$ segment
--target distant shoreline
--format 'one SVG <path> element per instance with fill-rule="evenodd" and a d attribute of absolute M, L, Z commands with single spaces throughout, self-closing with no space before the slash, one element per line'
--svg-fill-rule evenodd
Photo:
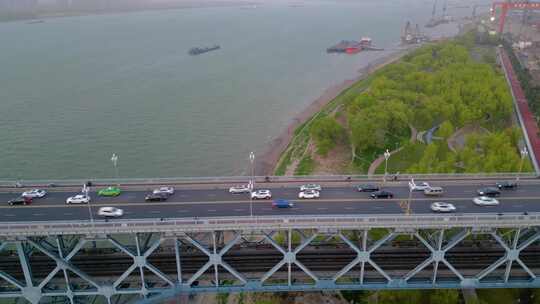
<path fill-rule="evenodd" d="M 356 83 L 366 78 L 381 68 L 397 61 L 410 52 L 421 45 L 413 45 L 389 54 L 384 57 L 376 59 L 368 64 L 365 68 L 361 68 L 358 75 L 352 79 L 347 79 L 336 85 L 330 87 L 325 90 L 320 97 L 317 98 L 302 111 L 296 115 L 285 129 L 275 138 L 271 140 L 260 154 L 261 161 L 257 162 L 254 169 L 256 175 L 261 176 L 269 176 L 274 175 L 274 171 L 283 154 L 294 138 L 294 133 L 297 128 L 309 120 L 325 106 Z"/>
<path fill-rule="evenodd" d="M 8 13 L 5 18 L 1 13 L 0 15 L 0 23 L 15 22 L 46 19 L 100 15 L 124 14 L 151 11 L 173 10 L 205 8 L 232 7 L 247 7 L 255 5 L 261 5 L 261 2 L 243 1 L 238 1 L 234 0 L 225 2 L 217 1 L 206 1 L 196 1 L 174 4 L 164 4 L 151 7 L 115 9 L 109 11 L 93 10 L 81 10 L 59 11 L 55 11 L 52 9 L 38 9 L 38 13 L 28 13 L 20 12 L 20 16 L 15 13 L 11 13 L 13 17 L 9 17 Z"/>

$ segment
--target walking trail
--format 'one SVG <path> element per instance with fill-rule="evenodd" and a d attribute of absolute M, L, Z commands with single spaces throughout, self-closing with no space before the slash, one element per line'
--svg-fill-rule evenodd
<path fill-rule="evenodd" d="M 382 163 L 385 159 L 384 154 L 382 154 L 376 159 L 372 162 L 368 170 L 368 176 L 372 176 L 374 174 L 376 170 Z M 415 128 L 411 125 L 409 125 L 411 132 L 410 142 L 412 143 L 415 142 L 417 135 L 418 132 L 416 128 Z M 403 146 L 395 150 L 391 151 L 390 150 L 390 155 L 392 155 L 402 150 Z"/>

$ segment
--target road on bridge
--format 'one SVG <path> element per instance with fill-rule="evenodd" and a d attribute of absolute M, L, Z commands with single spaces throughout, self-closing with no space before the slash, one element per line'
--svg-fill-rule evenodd
<path fill-rule="evenodd" d="M 99 197 L 96 192 L 89 192 L 92 199 L 90 206 L 95 219 L 97 217 L 97 209 L 104 206 L 112 206 L 124 209 L 124 219 L 244 216 L 250 216 L 250 205 L 249 194 L 231 194 L 225 189 L 213 189 L 179 190 L 165 202 L 145 202 L 144 197 L 150 191 L 123 191 L 119 197 Z M 371 199 L 368 193 L 359 193 L 354 186 L 324 187 L 320 199 L 304 200 L 296 198 L 299 191 L 297 186 L 283 186 L 276 188 L 270 188 L 274 199 L 288 199 L 295 202 L 295 207 L 286 209 L 272 208 L 271 200 L 253 200 L 253 216 L 282 215 L 327 215 L 402 214 L 407 212 L 406 203 L 409 197 L 409 190 L 405 181 L 398 183 L 388 183 L 384 189 L 393 192 L 395 196 L 393 199 Z M 430 204 L 435 201 L 452 202 L 457 208 L 457 214 L 474 213 L 497 213 L 540 212 L 540 182 L 535 180 L 522 181 L 518 189 L 502 191 L 502 195 L 498 199 L 501 205 L 488 207 L 473 205 L 472 198 L 477 196 L 475 190 L 487 186 L 494 186 L 494 181 L 448 182 L 433 182 L 432 186 L 444 186 L 445 194 L 440 197 L 427 197 L 421 192 L 413 192 L 409 212 L 417 214 L 431 213 Z M 9 206 L 6 202 L 20 194 L 17 193 L 0 192 L 0 222 L 50 221 L 65 220 L 89 220 L 89 209 L 86 204 L 76 205 L 65 205 L 66 198 L 78 193 L 59 190 L 49 192 L 45 198 L 35 199 L 31 205 L 23 206 Z"/>

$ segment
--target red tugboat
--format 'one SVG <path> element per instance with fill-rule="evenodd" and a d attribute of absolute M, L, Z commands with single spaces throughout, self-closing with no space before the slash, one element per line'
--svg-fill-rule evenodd
<path fill-rule="evenodd" d="M 338 53 L 355 54 L 360 52 L 364 50 L 383 50 L 372 46 L 372 42 L 371 38 L 367 37 L 362 37 L 360 41 L 348 40 L 343 40 L 337 44 L 327 49 L 327 53 Z"/>

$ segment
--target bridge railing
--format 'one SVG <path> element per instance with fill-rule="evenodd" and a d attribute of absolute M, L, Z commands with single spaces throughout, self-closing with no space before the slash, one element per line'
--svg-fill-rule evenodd
<path fill-rule="evenodd" d="M 446 228 L 457 227 L 490 228 L 540 226 L 540 213 L 517 213 L 495 214 L 486 214 L 419 215 L 371 215 L 367 216 L 347 215 L 311 216 L 280 216 L 213 218 L 152 219 L 136 220 L 92 221 L 34 222 L 16 223 L 4 222 L 0 224 L 0 237 L 34 236 L 53 235 L 125 233 L 160 232 L 178 233 L 189 232 L 200 232 L 222 230 L 242 230 L 301 229 L 357 229 L 380 228 L 413 229 Z"/>
<path fill-rule="evenodd" d="M 94 179 L 89 178 L 83 179 L 45 180 L 4 179 L 0 179 L 0 188 L 27 187 L 78 187 L 85 183 L 90 182 L 97 186 L 116 184 L 137 186 L 138 185 L 169 185 L 212 184 L 222 184 L 227 185 L 247 183 L 251 176 L 225 176 L 221 177 L 184 177 L 150 178 Z M 383 179 L 384 175 L 324 175 L 320 176 L 255 176 L 254 178 L 256 183 L 273 183 L 318 182 L 348 182 L 379 181 Z M 409 180 L 412 178 L 419 180 L 472 180 L 470 179 L 487 180 L 514 179 L 518 177 L 526 179 L 539 178 L 536 174 L 531 172 L 521 173 L 510 172 L 506 173 L 492 173 L 488 174 L 484 173 L 466 174 L 397 174 L 397 180 Z M 394 175 L 387 175 L 387 180 L 391 180 Z"/>

